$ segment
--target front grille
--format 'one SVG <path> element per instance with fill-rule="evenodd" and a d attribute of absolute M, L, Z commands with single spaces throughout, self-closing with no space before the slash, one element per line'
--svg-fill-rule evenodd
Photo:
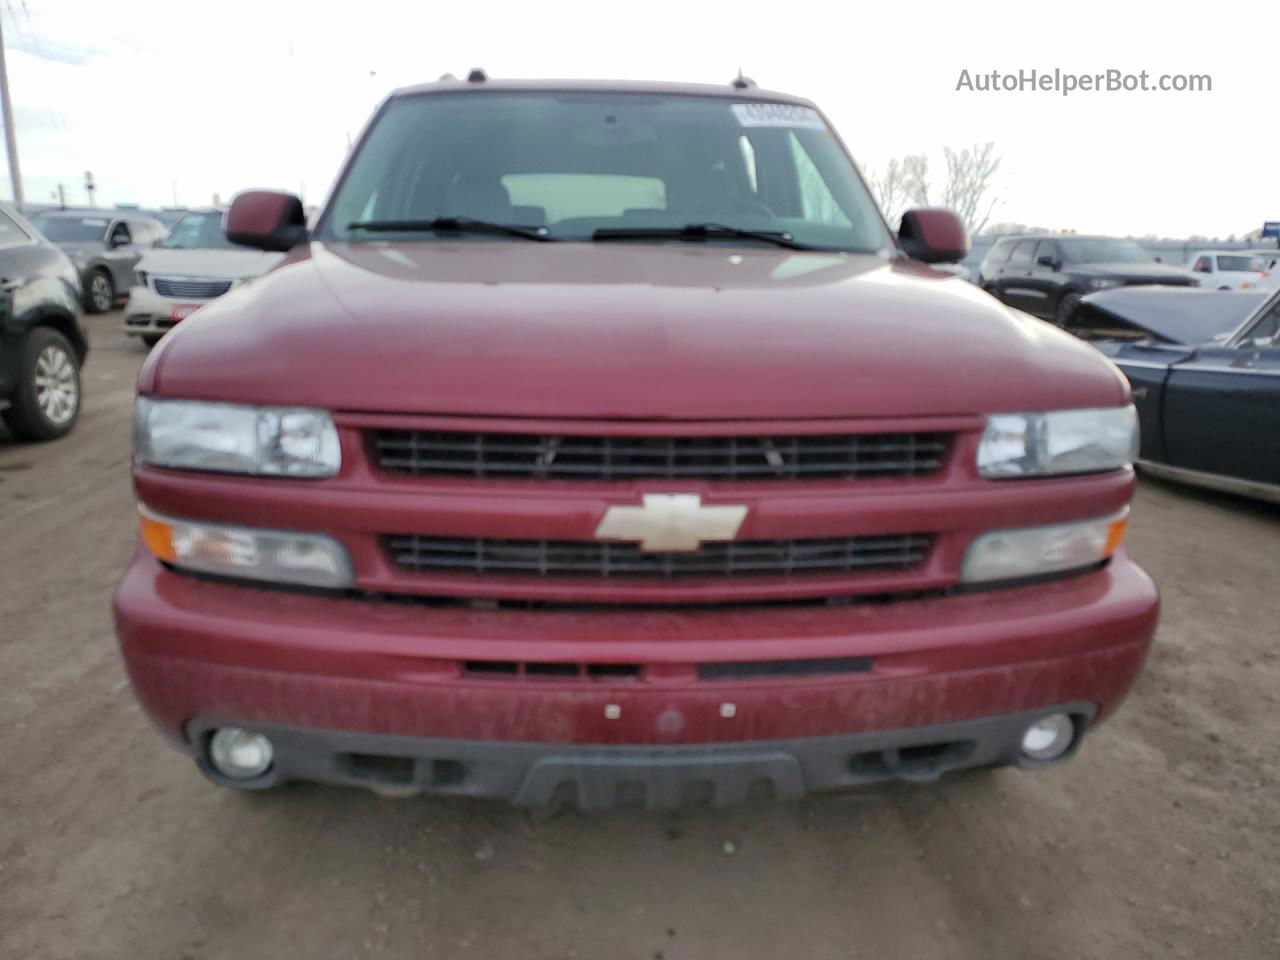
<path fill-rule="evenodd" d="M 203 300 L 216 298 L 231 289 L 232 281 L 228 279 L 209 279 L 166 277 L 153 277 L 154 290 L 162 296 L 193 300 Z"/>
<path fill-rule="evenodd" d="M 772 480 L 820 477 L 837 478 L 929 475 L 939 470 L 950 443 L 947 434 L 914 432 L 870 434 L 715 437 L 670 437 L 539 435 L 383 429 L 371 434 L 375 460 L 383 470 L 413 474 L 477 477 L 547 478 L 605 481 L 638 478 L 696 478 L 714 480 Z"/>
<path fill-rule="evenodd" d="M 1192 278 L 1168 277 L 1167 278 L 1127 279 L 1121 283 L 1125 286 L 1147 286 L 1151 285 L 1172 286 L 1190 286 L 1194 285 Z"/>
<path fill-rule="evenodd" d="M 417 535 L 391 535 L 384 538 L 395 565 L 413 572 L 450 572 L 485 575 L 512 574 L 555 576 L 629 577 L 671 579 L 683 577 L 770 576 L 825 572 L 848 573 L 876 570 L 907 570 L 922 564 L 933 538 L 925 533 L 813 539 L 792 539 L 705 543 L 696 551 L 687 553 L 643 552 L 636 543 L 454 538 Z"/>

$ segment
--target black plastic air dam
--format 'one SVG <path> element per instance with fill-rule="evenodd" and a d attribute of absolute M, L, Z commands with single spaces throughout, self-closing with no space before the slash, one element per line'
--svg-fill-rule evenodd
<path fill-rule="evenodd" d="M 569 801 L 588 811 L 616 807 L 622 799 L 635 799 L 650 809 L 673 809 L 694 798 L 705 798 L 716 806 L 739 804 L 763 791 L 781 799 L 894 779 L 925 783 L 951 770 L 1003 765 L 1032 769 L 1059 763 L 1075 754 L 1096 711 L 1092 703 L 1074 702 L 1028 711 L 935 726 L 786 740 L 662 746 L 610 746 L 431 739 L 348 732 L 261 727 L 227 718 L 198 717 L 187 726 L 196 761 L 209 780 L 233 788 L 256 790 L 300 780 L 433 794 L 504 798 L 519 806 L 537 807 Z M 275 751 L 274 765 L 263 776 L 251 781 L 231 781 L 213 770 L 205 753 L 211 732 L 224 725 L 242 726 L 270 737 Z M 1053 712 L 1071 715 L 1077 732 L 1068 751 L 1051 761 L 1032 761 L 1021 755 L 1021 739 L 1028 726 Z"/>

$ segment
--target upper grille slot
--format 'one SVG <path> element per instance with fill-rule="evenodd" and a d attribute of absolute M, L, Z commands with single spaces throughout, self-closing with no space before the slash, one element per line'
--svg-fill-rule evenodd
<path fill-rule="evenodd" d="M 812 539 L 709 542 L 691 553 L 644 553 L 636 543 L 607 541 L 593 542 L 440 537 L 419 535 L 392 535 L 385 538 L 393 562 L 402 569 L 487 575 L 516 574 L 613 577 L 672 578 L 692 576 L 784 576 L 796 573 L 841 572 L 851 573 L 872 570 L 906 570 L 918 566 L 925 558 L 933 537 L 925 533 Z"/>
<path fill-rule="evenodd" d="M 822 477 L 849 478 L 920 476 L 937 472 L 946 456 L 950 439 L 948 434 L 911 432 L 873 434 L 703 437 L 669 437 L 538 435 L 382 429 L 372 432 L 373 453 L 381 469 L 418 475 L 606 481 L 636 479 L 780 480 Z"/>
<path fill-rule="evenodd" d="M 215 279 L 168 277 L 157 276 L 153 278 L 154 290 L 162 296 L 194 300 L 213 299 L 227 292 L 233 283 L 230 279 Z"/>

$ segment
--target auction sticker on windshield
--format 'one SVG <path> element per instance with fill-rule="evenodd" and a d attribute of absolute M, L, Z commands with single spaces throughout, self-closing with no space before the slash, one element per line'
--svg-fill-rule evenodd
<path fill-rule="evenodd" d="M 825 129 L 825 124 L 814 108 L 791 104 L 760 102 L 734 103 L 731 108 L 741 126 L 746 127 L 803 127 Z"/>

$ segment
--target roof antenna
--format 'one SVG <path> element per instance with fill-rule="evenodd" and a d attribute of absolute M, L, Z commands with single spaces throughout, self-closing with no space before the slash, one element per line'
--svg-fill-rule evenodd
<path fill-rule="evenodd" d="M 467 76 L 467 81 L 473 83 L 482 83 L 487 81 L 488 77 L 484 70 L 480 67 L 476 67 L 471 69 Z"/>
<path fill-rule="evenodd" d="M 757 85 L 754 80 L 743 75 L 741 67 L 739 67 L 738 72 L 731 85 L 736 89 L 746 89 L 756 87 Z"/>

